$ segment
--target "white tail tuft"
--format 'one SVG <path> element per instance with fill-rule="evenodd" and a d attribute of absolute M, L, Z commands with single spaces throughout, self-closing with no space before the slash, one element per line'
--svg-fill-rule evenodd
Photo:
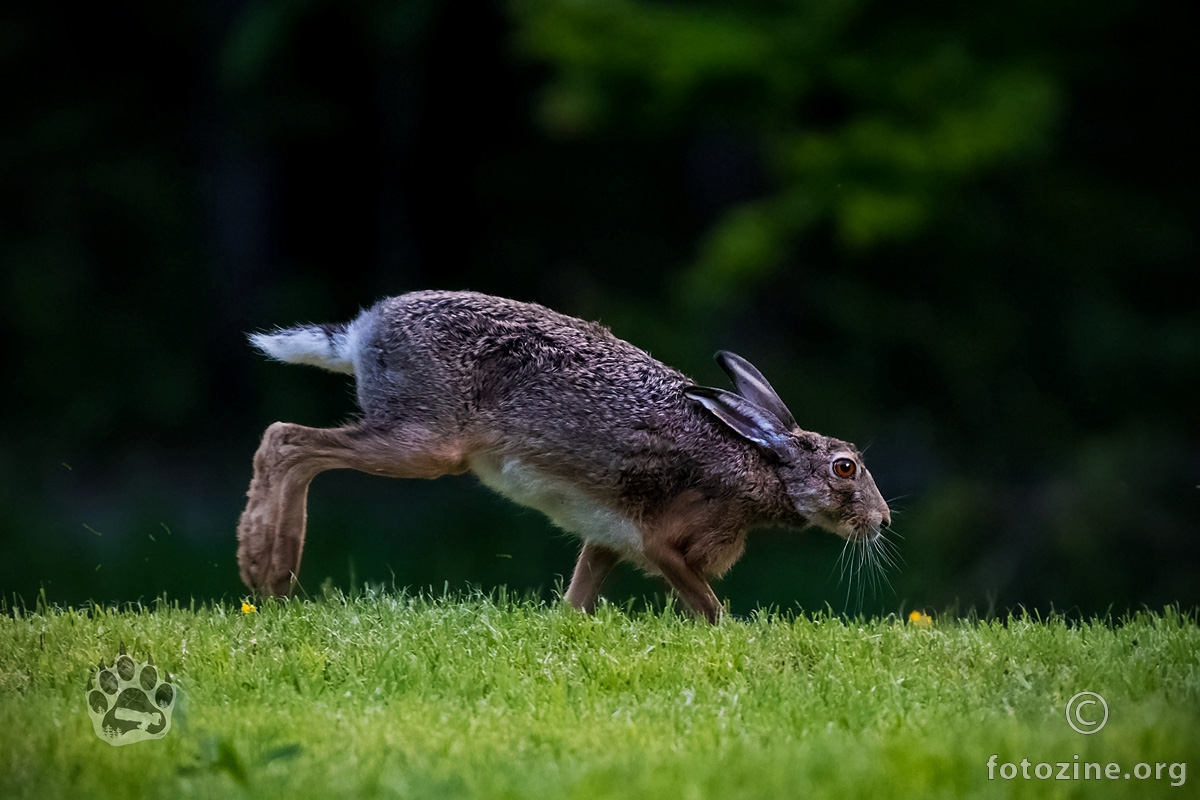
<path fill-rule="evenodd" d="M 316 366 L 330 371 L 354 375 L 355 371 L 354 360 L 356 340 L 354 324 L 347 326 L 305 326 L 279 330 L 269 333 L 253 333 L 248 337 L 253 346 L 270 358 L 283 362 Z"/>

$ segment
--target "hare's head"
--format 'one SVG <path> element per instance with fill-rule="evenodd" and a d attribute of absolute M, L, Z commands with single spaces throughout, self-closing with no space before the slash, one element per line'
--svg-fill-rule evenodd
<path fill-rule="evenodd" d="M 852 542 L 873 542 L 890 523 L 890 511 L 856 447 L 847 442 L 800 429 L 789 410 L 760 372 L 746 360 L 732 353 L 720 351 L 715 358 L 735 383 L 736 393 L 708 387 L 689 387 L 685 392 L 738 436 L 756 445 L 773 461 L 796 511 L 807 520 Z"/>

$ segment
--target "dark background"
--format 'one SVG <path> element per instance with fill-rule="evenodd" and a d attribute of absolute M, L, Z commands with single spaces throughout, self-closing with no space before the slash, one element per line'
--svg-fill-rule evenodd
<path fill-rule="evenodd" d="M 302 321 L 344 321 L 380 297 L 420 288 L 468 288 L 542 303 L 595 320 L 707 384 L 724 385 L 710 354 L 723 346 L 748 356 L 772 379 L 804 427 L 858 442 L 896 518 L 905 565 L 863 603 L 834 569 L 841 542 L 824 532 L 762 531 L 718 591 L 741 614 L 758 606 L 863 611 L 1024 608 L 1088 613 L 1200 601 L 1200 321 L 1192 32 L 1169 3 L 721 2 L 228 1 L 207 3 L 11 4 L 0 14 L 0 292 L 4 423 L 0 437 L 0 588 L 7 602 L 60 602 L 241 597 L 233 537 L 259 434 L 274 419 L 333 426 L 356 412 L 345 377 L 262 361 L 245 345 L 244 332 Z M 410 483 L 331 472 L 314 482 L 302 586 L 311 597 L 325 585 L 552 590 L 573 565 L 575 544 L 538 516 L 490 494 L 469 477 Z M 653 597 L 660 587 L 626 570 L 609 589 L 613 599 Z"/>

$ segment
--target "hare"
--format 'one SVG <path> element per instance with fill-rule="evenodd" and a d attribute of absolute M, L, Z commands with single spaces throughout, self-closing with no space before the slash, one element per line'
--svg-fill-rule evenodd
<path fill-rule="evenodd" d="M 603 327 L 537 305 L 468 292 L 422 291 L 385 299 L 347 324 L 304 326 L 249 336 L 255 347 L 271 358 L 354 375 L 362 419 L 342 427 L 321 430 L 278 421 L 268 427 L 255 455 L 253 477 L 238 528 L 240 574 L 249 589 L 268 595 L 287 595 L 297 576 L 305 535 L 307 486 L 320 471 L 343 468 L 402 478 L 430 478 L 472 471 L 483 483 L 517 503 L 543 512 L 558 526 L 579 536 L 583 545 L 564 599 L 580 610 L 593 610 L 606 575 L 621 560 L 661 576 L 694 613 L 713 623 L 723 610 L 708 581 L 725 573 L 742 555 L 747 528 L 758 523 L 820 526 L 855 544 L 874 544 L 891 522 L 889 509 L 854 445 L 799 428 L 786 406 L 755 366 L 731 352 L 718 352 L 715 359 L 733 381 L 736 392 L 700 386 Z"/>

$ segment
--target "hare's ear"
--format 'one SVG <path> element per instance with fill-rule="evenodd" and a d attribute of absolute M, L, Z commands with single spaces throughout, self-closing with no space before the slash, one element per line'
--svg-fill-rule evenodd
<path fill-rule="evenodd" d="M 745 359 L 731 352 L 722 350 L 715 353 L 715 360 L 732 380 L 739 395 L 774 415 L 787 431 L 798 427 L 790 411 L 761 372 Z"/>
<path fill-rule="evenodd" d="M 774 415 L 741 396 L 725 390 L 707 387 L 691 386 L 684 390 L 685 396 L 698 402 L 715 417 L 739 436 L 758 445 L 779 457 L 784 457 L 787 452 L 786 441 L 788 431 Z"/>

